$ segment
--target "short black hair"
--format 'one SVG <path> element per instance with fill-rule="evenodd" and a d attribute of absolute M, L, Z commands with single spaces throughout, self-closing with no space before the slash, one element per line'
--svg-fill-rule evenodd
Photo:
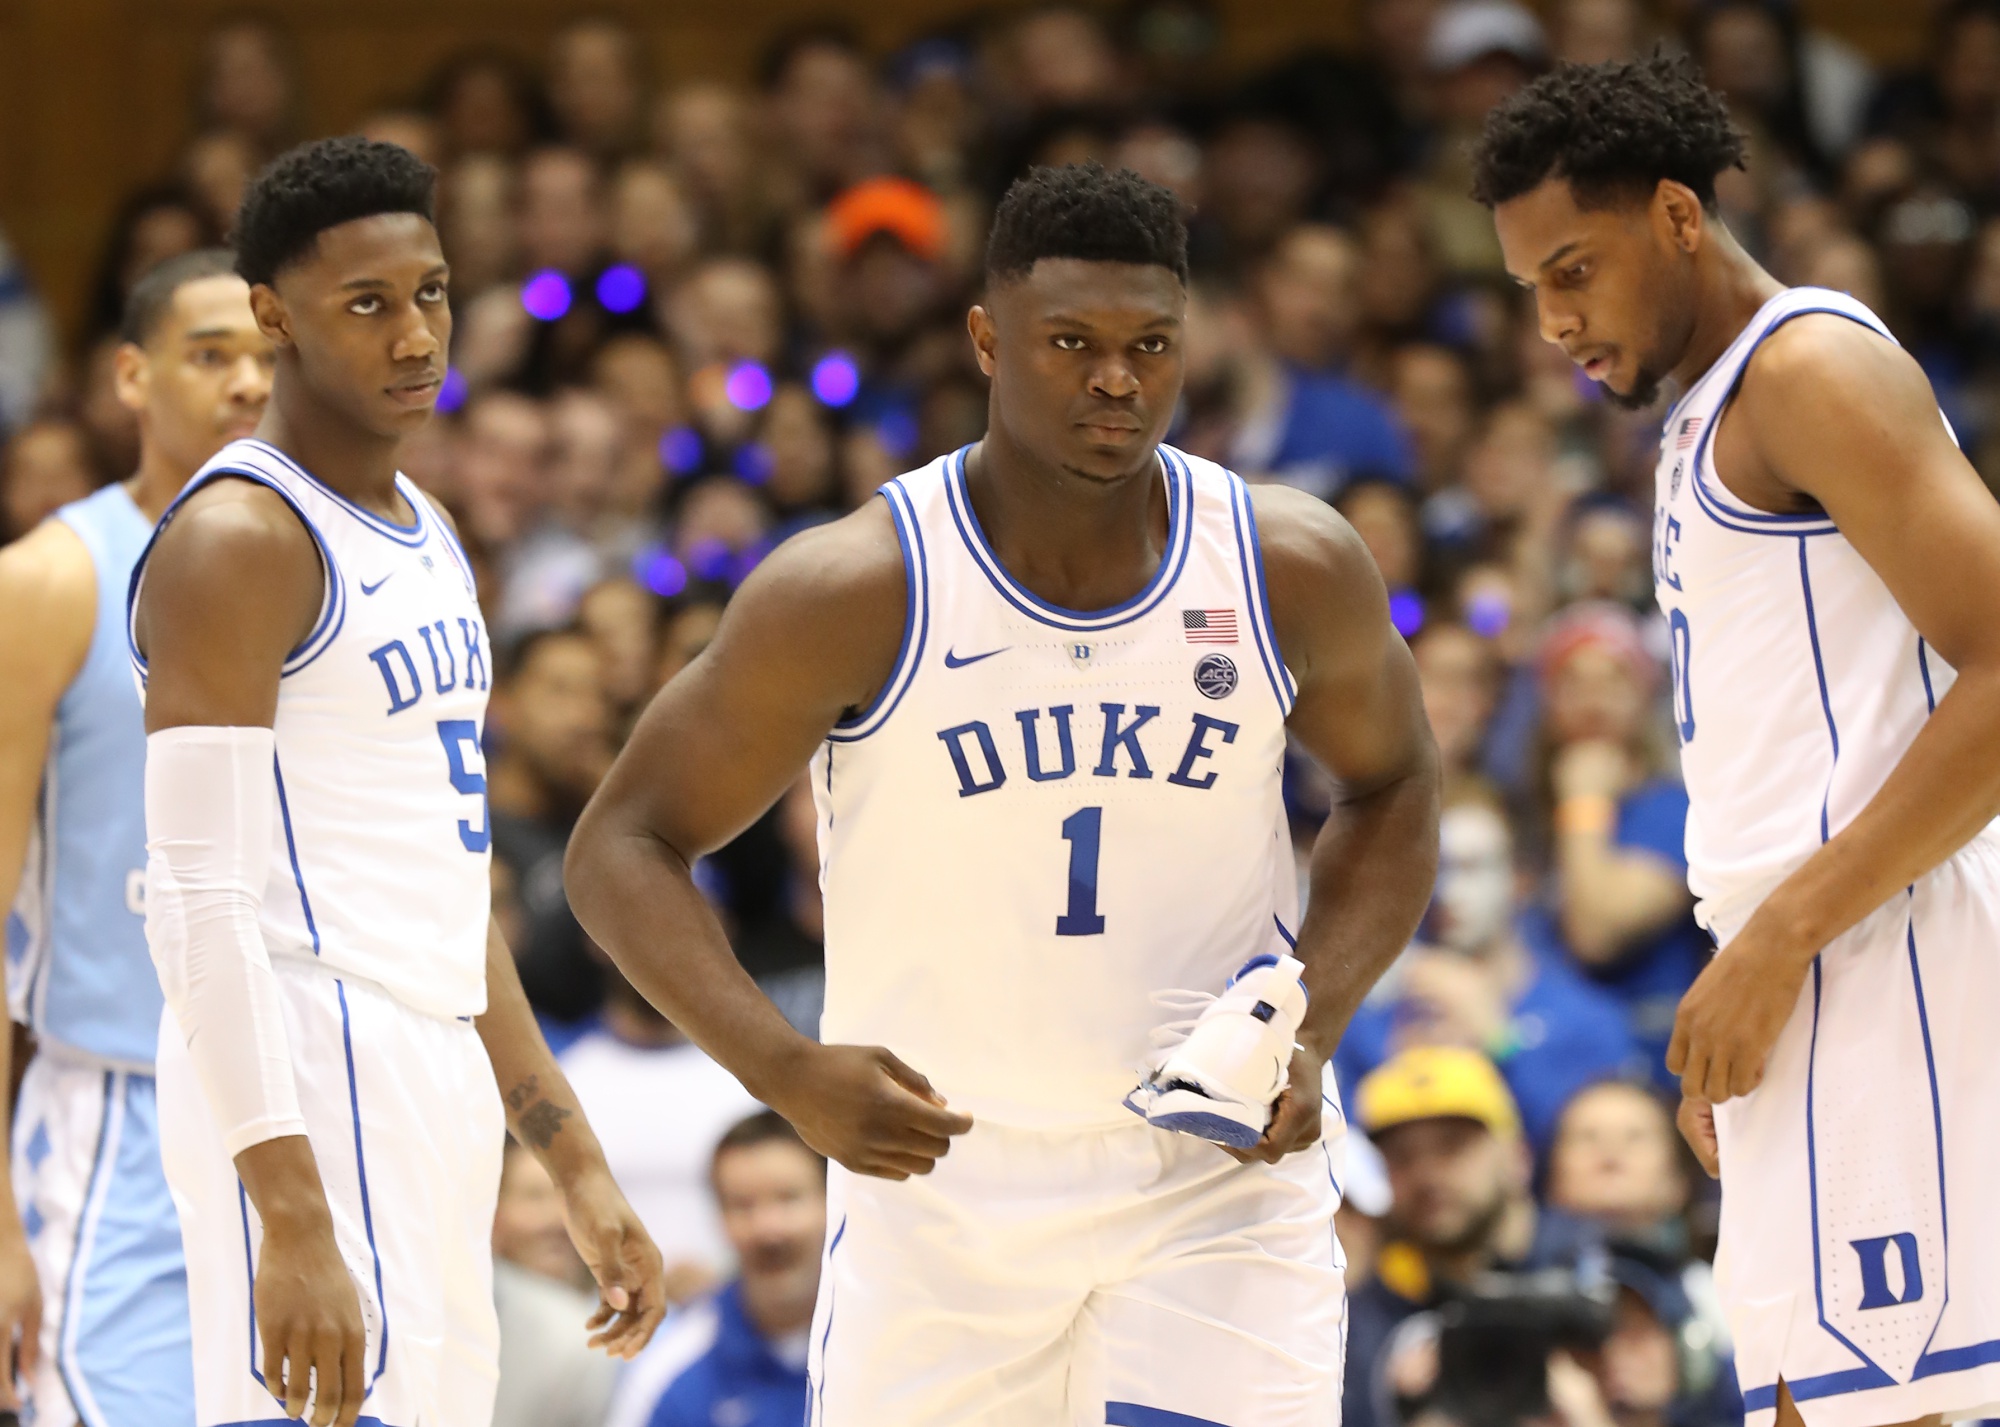
<path fill-rule="evenodd" d="M 249 187 L 238 214 L 233 240 L 237 272 L 252 284 L 270 283 L 281 269 L 311 253 L 320 232 L 347 222 L 386 213 L 414 213 L 434 222 L 435 169 L 401 146 L 348 135 L 304 144 L 285 152 L 262 171 Z"/>
<path fill-rule="evenodd" d="M 189 283 L 209 278 L 235 274 L 235 256 L 226 248 L 209 247 L 194 250 L 165 259 L 148 270 L 133 287 L 125 304 L 119 334 L 122 341 L 143 346 L 153 337 L 179 289 Z"/>
<path fill-rule="evenodd" d="M 1031 168 L 1008 188 L 997 208 L 987 246 L 985 269 L 989 281 L 1022 278 L 1044 257 L 1165 266 L 1185 284 L 1189 278 L 1186 226 L 1177 196 L 1128 169 L 1107 170 L 1094 161 L 1081 164 Z"/>
<path fill-rule="evenodd" d="M 1619 198 L 1650 195 L 1663 178 L 1691 188 L 1705 207 L 1714 206 L 1716 176 L 1745 162 L 1745 142 L 1720 96 L 1707 87 L 1692 60 L 1657 53 L 1649 59 L 1625 63 L 1564 64 L 1519 91 L 1489 112 L 1474 154 L 1473 197 L 1490 208 L 1527 193 L 1552 176 L 1568 180 L 1580 204 L 1599 206 Z"/>
<path fill-rule="evenodd" d="M 728 1152 L 767 1143 L 789 1143 L 797 1146 L 825 1167 L 824 1158 L 809 1146 L 791 1123 L 775 1111 L 764 1108 L 739 1121 L 726 1131 L 717 1143 L 712 1155 L 711 1172 Z"/>

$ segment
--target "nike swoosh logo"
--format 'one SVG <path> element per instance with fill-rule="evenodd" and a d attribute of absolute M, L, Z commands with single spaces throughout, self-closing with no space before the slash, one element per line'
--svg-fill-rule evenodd
<path fill-rule="evenodd" d="M 393 571 L 377 580 L 372 585 L 364 581 L 359 584 L 363 596 L 369 596 L 378 591 L 393 575 Z"/>
<path fill-rule="evenodd" d="M 948 650 L 944 658 L 944 665 L 950 669 L 963 668 L 1007 651 L 1012 646 L 1004 646 L 998 649 L 984 653 L 962 658 L 956 656 L 952 651 Z"/>

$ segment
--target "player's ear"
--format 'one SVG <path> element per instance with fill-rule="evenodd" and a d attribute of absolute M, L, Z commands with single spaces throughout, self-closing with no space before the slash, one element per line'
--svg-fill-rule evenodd
<path fill-rule="evenodd" d="M 124 342 L 114 352 L 113 374 L 114 390 L 120 405 L 135 412 L 143 409 L 148 399 L 150 380 L 150 369 L 144 349 L 136 343 Z"/>
<path fill-rule="evenodd" d="M 968 311 L 967 324 L 974 346 L 981 373 L 991 378 L 995 369 L 995 345 L 996 335 L 992 316 L 983 306 L 975 305 Z"/>
<path fill-rule="evenodd" d="M 1672 243 L 1683 251 L 1691 253 L 1700 245 L 1705 228 L 1706 215 L 1699 197 L 1687 186 L 1671 179 L 1662 179 L 1656 188 L 1654 203 L 1656 216 L 1665 228 Z"/>
<path fill-rule="evenodd" d="M 282 299 L 271 285 L 260 283 L 251 285 L 249 296 L 252 310 L 260 330 L 273 344 L 282 348 L 292 345 L 292 335 L 290 331 L 289 314 Z"/>

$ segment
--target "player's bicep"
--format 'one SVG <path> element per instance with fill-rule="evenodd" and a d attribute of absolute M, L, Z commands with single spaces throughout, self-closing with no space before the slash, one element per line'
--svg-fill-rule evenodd
<path fill-rule="evenodd" d="M 58 704 L 88 652 L 95 616 L 94 572 L 87 552 L 70 530 L 52 522 L 0 552 L 0 607 L 9 613 L 0 628 L 0 721 L 0 907 L 10 900 L 26 849 Z"/>
<path fill-rule="evenodd" d="M 138 630 L 147 664 L 146 724 L 149 732 L 182 725 L 252 727 L 273 724 L 282 665 L 316 620 L 324 593 L 323 567 L 310 534 L 275 494 L 233 486 L 201 492 L 159 535 L 140 586 Z"/>
<path fill-rule="evenodd" d="M 780 548 L 734 597 L 710 646 L 653 699 L 594 802 L 628 828 L 658 837 L 689 860 L 720 845 L 747 826 L 779 797 L 846 711 L 865 704 L 887 679 L 900 655 L 905 595 L 899 554 L 884 518 L 879 532 L 865 511 L 818 539 L 799 538 Z"/>
<path fill-rule="evenodd" d="M 1761 362 L 1746 379 L 1743 395 L 1759 454 L 1786 483 L 1813 496 L 1878 575 L 1921 634 L 1949 664 L 1962 665 L 1976 657 L 2000 658 L 2000 624 L 1991 614 L 2000 604 L 2000 507 L 1947 431 L 1926 376 L 1906 352 L 1857 328 L 1833 341 L 1802 328 L 1766 369 Z"/>

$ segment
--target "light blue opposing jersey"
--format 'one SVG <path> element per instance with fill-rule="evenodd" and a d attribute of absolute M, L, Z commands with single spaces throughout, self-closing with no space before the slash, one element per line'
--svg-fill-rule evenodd
<path fill-rule="evenodd" d="M 1653 558 L 1656 593 L 1672 635 L 1675 718 L 1691 806 L 1685 838 L 1690 880 L 1702 922 L 1727 939 L 1774 886 L 1847 825 L 1876 794 L 1956 675 L 1923 640 L 1879 577 L 1825 513 L 1773 514 L 1751 509 L 1729 492 L 1714 468 L 1714 432 L 1754 352 L 1783 323 L 1811 313 L 1832 313 L 1894 342 L 1875 314 L 1847 294 L 1802 286 L 1774 296 L 1668 414 L 1657 471 Z"/>
<path fill-rule="evenodd" d="M 57 706 L 26 863 L 7 930 L 8 990 L 12 1017 L 31 1026 L 38 1037 L 95 1058 L 136 1067 L 151 1067 L 163 1001 L 144 936 L 143 882 L 145 859 L 143 714 L 127 660 L 124 622 L 127 582 L 153 528 L 121 485 L 114 484 L 55 513 L 87 547 L 97 585 L 95 621 L 87 657 Z"/>
<path fill-rule="evenodd" d="M 814 758 L 828 967 L 823 1039 L 885 1045 L 929 1078 L 955 1107 L 1007 1124 L 1056 1127 L 1119 1123 L 1152 1028 L 1168 1018 L 1151 993 L 1182 988 L 1215 992 L 1250 955 L 1284 948 L 1296 926 L 1297 885 L 1280 792 L 1286 718 L 1296 691 L 1275 647 L 1247 487 L 1222 467 L 1161 447 L 1170 510 L 1166 554 L 1148 587 L 1125 604 L 1090 615 L 1051 608 L 1013 580 L 988 548 L 966 494 L 963 450 L 884 486 L 906 562 L 909 614 L 897 666 L 874 705 L 836 728 Z"/>
<path fill-rule="evenodd" d="M 490 846 L 481 745 L 491 656 L 465 553 L 424 495 L 403 476 L 396 483 L 417 518 L 405 527 L 355 505 L 268 443 L 248 438 L 228 444 L 202 468 L 160 522 L 162 530 L 193 491 L 224 476 L 255 481 L 279 493 L 312 535 L 325 569 L 325 594 L 316 627 L 283 664 L 276 707 L 271 856 L 259 924 L 271 956 L 314 960 L 342 975 L 372 980 L 412 1009 L 444 1018 L 484 1011 Z M 143 555 L 133 576 L 134 605 L 146 567 Z"/>

